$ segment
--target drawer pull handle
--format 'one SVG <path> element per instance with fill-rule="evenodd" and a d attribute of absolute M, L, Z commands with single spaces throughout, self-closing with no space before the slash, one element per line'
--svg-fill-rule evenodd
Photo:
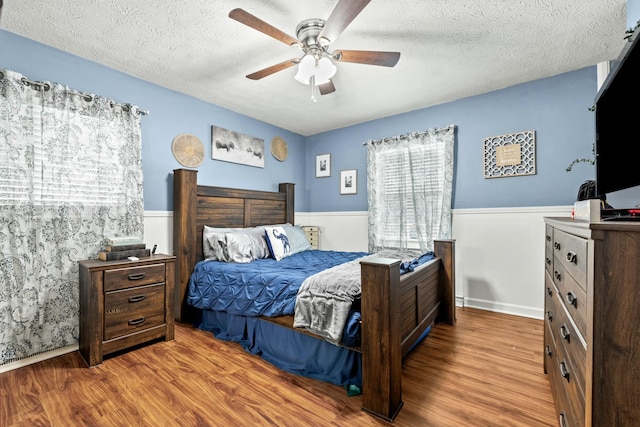
<path fill-rule="evenodd" d="M 569 251 L 566 256 L 566 260 L 571 263 L 577 264 L 577 255 L 575 252 Z"/>
<path fill-rule="evenodd" d="M 551 241 L 551 236 L 550 235 L 546 235 L 546 241 Z"/>
<path fill-rule="evenodd" d="M 139 302 L 145 299 L 147 297 L 144 295 L 140 295 L 136 296 L 133 296 L 129 298 L 129 302 L 131 303 L 134 303 Z"/>
<path fill-rule="evenodd" d="M 141 273 L 129 274 L 128 277 L 129 280 L 140 280 L 144 278 L 145 277 L 145 273 L 143 272 Z"/>
<path fill-rule="evenodd" d="M 561 246 L 559 242 L 554 242 L 554 247 L 556 250 L 560 250 L 561 248 Z"/>
<path fill-rule="evenodd" d="M 552 322 L 553 318 L 552 312 L 551 311 L 547 311 L 547 317 L 550 322 Z"/>
<path fill-rule="evenodd" d="M 566 416 L 564 412 L 559 415 L 559 423 L 560 427 L 566 427 L 567 425 L 566 420 Z"/>
<path fill-rule="evenodd" d="M 554 272 L 554 277 L 556 280 L 561 281 L 561 275 L 557 270 L 555 271 Z"/>
<path fill-rule="evenodd" d="M 577 306 L 577 298 L 572 292 L 568 292 L 566 298 L 567 301 L 570 305 Z"/>
<path fill-rule="evenodd" d="M 547 287 L 547 294 L 550 296 L 554 295 L 553 294 L 552 289 L 549 287 Z"/>
<path fill-rule="evenodd" d="M 547 345 L 545 348 L 545 349 L 547 356 L 551 357 L 552 356 L 552 352 L 550 346 Z"/>
<path fill-rule="evenodd" d="M 548 257 L 546 257 L 546 263 L 547 265 L 551 265 L 551 259 Z"/>
<path fill-rule="evenodd" d="M 566 366 L 565 361 L 561 362 L 559 367 L 561 376 L 569 381 L 570 373 Z"/>
<path fill-rule="evenodd" d="M 562 338 L 568 341 L 570 340 L 570 334 L 569 330 L 566 326 L 566 324 L 563 324 L 560 328 L 560 334 Z"/>
<path fill-rule="evenodd" d="M 144 317 L 140 317 L 140 318 L 129 320 L 128 323 L 130 326 L 134 326 L 139 325 L 143 323 L 144 323 L 145 319 Z"/>

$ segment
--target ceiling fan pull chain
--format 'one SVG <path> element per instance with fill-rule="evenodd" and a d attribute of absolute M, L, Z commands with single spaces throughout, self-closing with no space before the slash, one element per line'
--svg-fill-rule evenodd
<path fill-rule="evenodd" d="M 316 90 L 315 75 L 312 75 L 310 78 L 311 95 L 311 99 L 313 102 L 317 102 L 316 94 Z"/>

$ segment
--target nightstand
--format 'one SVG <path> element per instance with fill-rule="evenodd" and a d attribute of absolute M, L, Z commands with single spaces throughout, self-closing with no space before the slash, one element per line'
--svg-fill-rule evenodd
<path fill-rule="evenodd" d="M 304 230 L 305 234 L 311 245 L 312 250 L 313 249 L 319 249 L 319 228 L 316 226 L 302 226 L 301 228 Z"/>
<path fill-rule="evenodd" d="M 87 260 L 79 261 L 80 297 L 80 353 L 90 367 L 101 363 L 105 355 L 163 337 L 167 342 L 174 339 L 174 318 L 173 309 L 175 256 L 156 254 L 136 261 L 123 260 L 115 261 Z"/>

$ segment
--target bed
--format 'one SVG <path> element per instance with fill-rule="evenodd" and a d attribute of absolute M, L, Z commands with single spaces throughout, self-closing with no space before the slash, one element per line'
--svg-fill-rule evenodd
<path fill-rule="evenodd" d="M 391 258 L 369 257 L 359 262 L 361 271 L 361 346 L 356 348 L 346 348 L 346 357 L 356 356 L 361 365 L 363 410 L 392 422 L 403 405 L 401 383 L 402 359 L 425 334 L 431 326 L 437 323 L 455 324 L 454 240 L 439 240 L 434 243 L 435 258 L 406 274 L 400 275 L 401 260 Z M 189 282 L 196 266 L 203 258 L 202 234 L 205 227 L 243 228 L 274 224 L 294 224 L 294 183 L 280 183 L 278 192 L 260 191 L 197 185 L 197 170 L 175 169 L 174 174 L 174 250 L 176 258 L 175 315 L 177 321 L 192 323 L 206 315 L 214 318 L 222 313 L 196 309 L 188 304 Z M 251 328 L 284 330 L 292 336 L 303 336 L 320 346 L 335 346 L 302 329 L 293 327 L 293 315 L 250 318 Z"/>

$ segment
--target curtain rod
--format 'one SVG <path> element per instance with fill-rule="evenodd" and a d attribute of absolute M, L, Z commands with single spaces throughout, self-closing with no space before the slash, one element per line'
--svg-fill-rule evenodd
<path fill-rule="evenodd" d="M 42 91 L 47 91 L 51 89 L 50 83 L 34 81 L 30 80 L 25 77 L 21 77 L 21 82 L 35 90 Z M 143 110 L 128 103 L 124 104 L 117 103 L 113 101 L 110 101 L 110 105 L 112 108 L 117 106 L 128 112 L 131 111 L 135 108 L 140 115 L 148 115 L 150 114 L 148 110 Z M 95 95 L 89 93 L 77 91 L 69 89 L 70 93 L 83 97 L 84 101 L 91 102 L 95 97 Z M 0 69 L 0 79 L 6 78 L 5 73 Z"/>

